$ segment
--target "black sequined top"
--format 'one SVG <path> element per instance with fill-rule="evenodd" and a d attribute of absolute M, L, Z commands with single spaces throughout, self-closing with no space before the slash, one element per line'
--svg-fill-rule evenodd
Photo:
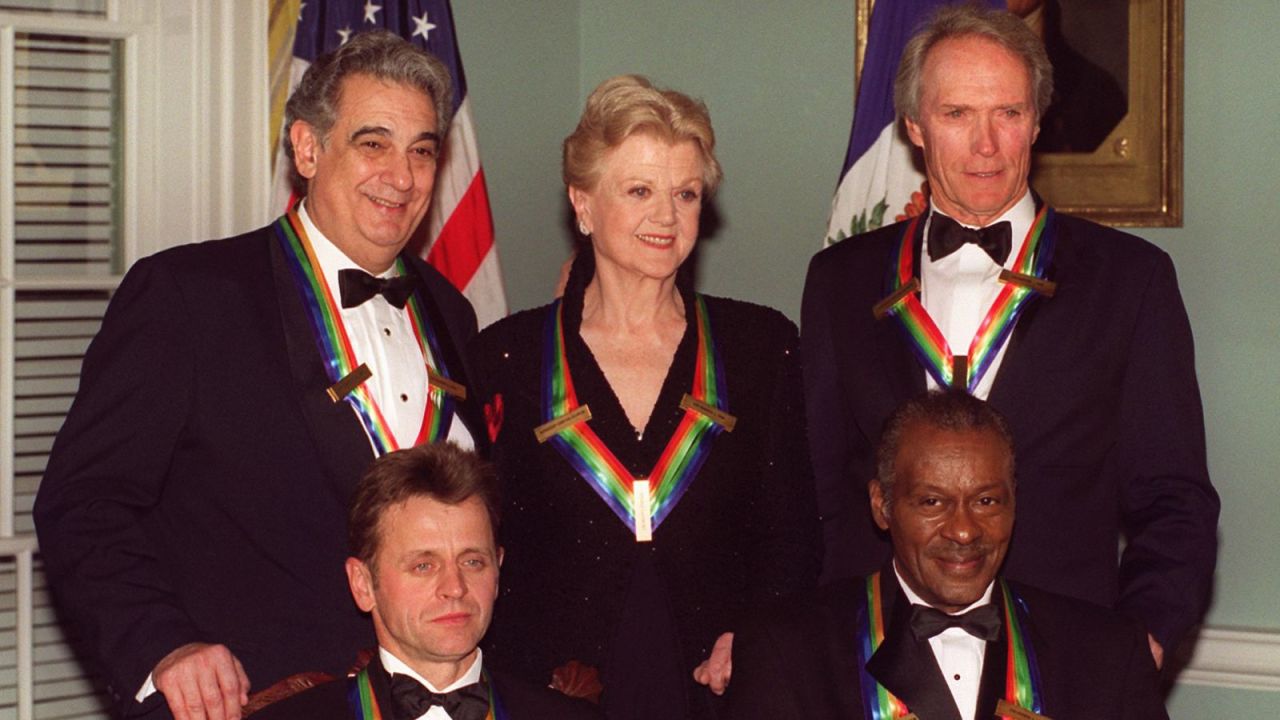
<path fill-rule="evenodd" d="M 649 543 L 637 544 L 631 531 L 550 444 L 538 444 L 533 429 L 541 420 L 543 332 L 551 305 L 518 313 L 487 328 L 471 346 L 471 357 L 496 437 L 493 453 L 503 480 L 504 503 L 501 536 L 506 553 L 494 621 L 485 643 L 486 660 L 526 675 L 532 682 L 549 683 L 552 670 L 573 659 L 599 669 L 605 685 L 604 706 L 610 717 L 705 717 L 709 692 L 692 682 L 691 673 L 721 633 L 732 630 L 743 610 L 816 584 L 821 551 L 807 446 L 795 325 L 777 311 L 743 302 L 704 296 L 726 378 L 729 412 L 737 417 L 736 428 L 713 439 L 709 459 Z M 692 388 L 697 332 L 689 322 L 642 438 L 638 437 L 579 331 L 583 293 L 595 270 L 590 252 L 576 260 L 564 298 L 565 349 L 580 402 L 590 405 L 592 429 L 634 475 L 648 475 L 684 413 L 678 402 Z M 694 318 L 692 289 L 681 283 L 687 318 Z"/>

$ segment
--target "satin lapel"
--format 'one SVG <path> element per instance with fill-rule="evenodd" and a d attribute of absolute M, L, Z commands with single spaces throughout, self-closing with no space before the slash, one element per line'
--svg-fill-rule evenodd
<path fill-rule="evenodd" d="M 1014 328 L 988 399 L 1006 415 L 1015 407 L 1029 405 L 1027 398 L 1034 398 L 1035 389 L 1043 383 L 1046 363 L 1070 363 L 1071 344 L 1078 336 L 1078 324 L 1088 320 L 1082 312 L 1072 312 L 1072 293 L 1079 280 L 1073 276 L 1073 269 L 1079 266 L 1078 252 L 1081 247 L 1069 237 L 1063 223 L 1055 220 L 1055 248 L 1046 277 L 1059 284 L 1054 297 L 1036 296 L 1029 302 Z M 1018 421 L 1010 417 L 1013 427 L 1021 427 Z"/>
<path fill-rule="evenodd" d="M 375 652 L 368 665 L 370 677 L 370 686 L 382 716 L 383 720 L 395 720 L 397 713 L 390 692 L 389 677 L 380 660 L 380 654 Z"/>
<path fill-rule="evenodd" d="M 892 604 L 886 612 L 889 622 L 884 641 L 867 664 L 868 671 L 882 685 L 905 703 L 911 712 L 927 720 L 960 720 L 960 714 L 947 686 L 928 641 L 916 641 L 910 630 L 910 604 L 900 592 L 892 568 L 881 574 L 886 606 Z"/>
<path fill-rule="evenodd" d="M 890 411 L 902 402 L 923 392 L 926 388 L 925 369 L 918 361 L 911 347 L 910 342 L 899 320 L 888 316 L 876 321 L 874 338 L 877 348 L 876 356 L 880 359 L 886 381 L 885 386 L 892 394 Z M 892 283 L 897 271 L 893 264 L 900 238 L 894 237 L 882 262 L 884 270 L 881 297 L 887 297 L 892 291 Z M 924 222 L 920 222 L 914 239 L 916 266 L 913 271 L 916 277 L 920 276 L 919 261 L 922 250 Z M 888 411 L 879 417 L 887 417 Z M 877 437 L 880 428 L 875 429 Z"/>
<path fill-rule="evenodd" d="M 300 293 L 291 275 L 279 242 L 273 229 L 269 237 L 272 273 L 283 329 L 284 338 L 291 374 L 295 383 L 295 395 L 313 440 L 317 455 L 328 472 L 327 483 L 345 500 L 353 490 L 357 480 L 374 458 L 368 435 L 350 405 L 345 402 L 333 403 L 325 392 L 330 384 Z"/>
<path fill-rule="evenodd" d="M 1007 648 L 1007 628 L 1003 628 L 999 639 L 994 642 L 988 642 L 984 656 L 982 677 L 980 683 L 975 718 L 990 718 L 994 716 L 998 700 L 1004 696 L 1006 688 Z M 996 583 L 993 593 L 992 602 L 998 606 L 1002 606 L 1003 599 L 999 583 Z"/>
<path fill-rule="evenodd" d="M 854 719 L 864 717 L 859 681 L 857 640 L 859 636 L 858 613 L 853 610 L 859 604 L 859 595 L 865 593 L 865 584 L 862 578 L 841 580 L 825 586 L 824 611 L 826 618 L 824 627 L 832 629 L 824 637 L 830 659 L 818 672 L 803 673 L 806 677 L 796 679 L 796 683 L 802 683 L 810 697 L 819 699 L 813 710 L 839 711 L 825 715 L 814 711 L 813 716 L 825 716 Z"/>
<path fill-rule="evenodd" d="M 468 392 L 466 401 L 455 403 L 456 415 L 464 424 L 470 433 L 478 451 L 483 454 L 487 449 L 489 442 L 487 426 L 476 388 L 470 381 L 459 340 L 430 290 L 430 285 L 421 260 L 404 255 L 406 265 L 419 274 L 420 281 L 415 292 L 434 331 L 446 366 L 452 379 L 466 387 Z"/>

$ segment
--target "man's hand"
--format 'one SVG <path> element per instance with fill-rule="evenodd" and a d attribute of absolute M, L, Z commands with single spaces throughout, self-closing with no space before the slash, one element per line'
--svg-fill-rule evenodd
<path fill-rule="evenodd" d="M 732 647 L 734 635 L 731 631 L 719 636 L 714 644 L 710 657 L 698 665 L 693 672 L 693 678 L 700 684 L 708 686 L 711 691 L 717 695 L 723 695 L 729 683 L 732 671 Z"/>
<path fill-rule="evenodd" d="M 1150 648 L 1157 670 L 1161 669 L 1163 664 L 1164 651 L 1162 645 L 1155 639 L 1153 635 L 1148 634 L 1148 637 Z"/>
<path fill-rule="evenodd" d="M 238 720 L 241 716 L 241 707 L 248 702 L 249 681 L 239 661 L 226 646 L 195 642 L 184 645 L 171 652 L 156 665 L 152 675 L 155 688 L 163 694 L 176 720 Z"/>

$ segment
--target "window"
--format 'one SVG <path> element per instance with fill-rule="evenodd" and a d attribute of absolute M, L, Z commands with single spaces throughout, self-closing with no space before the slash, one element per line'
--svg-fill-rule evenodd
<path fill-rule="evenodd" d="M 31 508 L 53 439 L 77 389 L 81 358 L 98 327 L 122 267 L 120 201 L 123 183 L 120 79 L 125 38 L 37 31 L 10 25 L 0 37 L 0 67 L 6 68 L 1 118 L 11 118 L 0 130 L 10 163 L 0 173 L 10 191 L 0 191 L 0 317 L 5 320 L 0 387 L 3 391 L 5 457 L 0 462 L 1 531 L 12 552 L 0 569 L 0 717 L 106 717 L 93 682 L 79 666 L 56 619 L 35 552 Z M 53 6 L 75 15 L 92 14 L 94 4 L 63 2 Z"/>
<path fill-rule="evenodd" d="M 0 0 L 0 720 L 108 717 L 98 686 L 71 650 L 75 640 L 59 626 L 43 576 L 30 512 L 52 443 L 78 387 L 81 360 L 124 271 L 136 258 L 167 246 L 242 231 L 267 221 L 266 0 L 213 3 L 191 0 Z"/>

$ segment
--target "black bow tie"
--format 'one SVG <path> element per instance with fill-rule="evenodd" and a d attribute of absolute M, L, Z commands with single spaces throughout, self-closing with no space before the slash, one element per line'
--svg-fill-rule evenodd
<path fill-rule="evenodd" d="M 981 229 L 972 229 L 964 227 L 949 217 L 936 213 L 932 214 L 928 239 L 928 251 L 931 258 L 936 261 L 954 252 L 965 243 L 973 243 L 982 248 L 997 265 L 1003 265 L 1011 250 L 1011 224 L 1006 220 Z"/>
<path fill-rule="evenodd" d="M 1002 622 L 999 609 L 993 602 L 959 615 L 950 615 L 928 606 L 913 604 L 910 621 L 912 633 L 917 640 L 926 640 L 939 634 L 948 628 L 957 627 L 978 638 L 988 641 L 993 641 L 999 638 Z"/>
<path fill-rule="evenodd" d="M 487 716 L 489 709 L 489 701 L 487 693 L 481 683 L 474 683 L 446 693 L 434 693 L 410 676 L 396 673 L 390 677 L 390 689 L 393 702 L 398 712 L 395 717 L 399 720 L 415 720 L 423 715 L 434 706 L 441 706 L 453 720 L 482 720 Z"/>
<path fill-rule="evenodd" d="M 416 279 L 411 274 L 389 278 L 379 278 L 357 269 L 342 269 L 338 274 L 342 308 L 352 308 L 360 305 L 377 294 L 381 294 L 390 303 L 398 308 L 403 308 L 416 287 Z"/>

